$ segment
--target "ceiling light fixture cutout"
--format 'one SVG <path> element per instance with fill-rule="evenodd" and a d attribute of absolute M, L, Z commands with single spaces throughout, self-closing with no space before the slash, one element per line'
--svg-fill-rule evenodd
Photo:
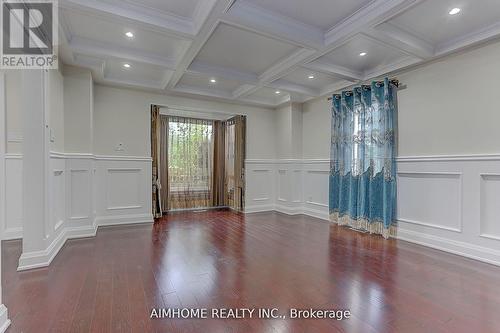
<path fill-rule="evenodd" d="M 131 39 L 132 37 L 133 39 L 134 35 L 131 31 L 129 31 L 125 33 L 125 36 Z"/>
<path fill-rule="evenodd" d="M 125 63 L 124 62 L 123 67 L 128 69 L 132 67 L 131 66 L 129 63 Z"/>
<path fill-rule="evenodd" d="M 216 79 L 212 78 L 211 80 L 210 78 L 210 83 L 215 84 L 217 82 Z"/>
<path fill-rule="evenodd" d="M 275 90 L 275 94 L 279 95 L 281 93 L 278 89 L 276 92 Z"/>
<path fill-rule="evenodd" d="M 314 75 L 310 75 L 309 74 L 308 79 L 312 79 L 311 80 L 315 78 L 315 76 Z"/>
<path fill-rule="evenodd" d="M 461 9 L 457 7 L 455 8 L 454 8 L 449 11 L 449 15 L 455 15 L 461 12 Z"/>
<path fill-rule="evenodd" d="M 367 55 L 367 53 L 366 52 L 362 52 L 358 55 L 361 57 L 363 57 Z"/>

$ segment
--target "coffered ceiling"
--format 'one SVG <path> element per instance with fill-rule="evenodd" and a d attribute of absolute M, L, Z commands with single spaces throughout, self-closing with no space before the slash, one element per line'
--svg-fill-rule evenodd
<path fill-rule="evenodd" d="M 360 82 L 396 72 L 410 66 L 452 53 L 475 44 L 500 37 L 500 1 L 495 0 L 209 0 L 60 0 L 61 56 L 64 63 L 91 69 L 95 81 L 103 84 L 133 87 L 169 94 L 179 94 L 273 107 L 291 101 L 302 102 Z"/>

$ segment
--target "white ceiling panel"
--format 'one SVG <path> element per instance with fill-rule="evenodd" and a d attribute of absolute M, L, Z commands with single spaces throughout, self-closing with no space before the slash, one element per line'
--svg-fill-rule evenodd
<path fill-rule="evenodd" d="M 130 4 L 142 6 L 153 10 L 172 15 L 175 15 L 186 18 L 192 18 L 197 6 L 201 0 L 121 0 Z"/>
<path fill-rule="evenodd" d="M 61 38 L 60 57 L 64 63 L 91 69 L 96 81 L 112 85 L 133 86 L 149 90 L 179 93 L 188 96 L 194 95 L 273 107 L 289 101 L 303 101 L 347 87 L 354 82 L 365 81 L 463 50 L 468 47 L 500 38 L 500 0 L 245 0 L 60 0 L 60 34 Z M 449 16 L 450 9 L 460 7 L 460 14 Z M 130 69 L 122 68 L 125 62 L 132 64 Z M 124 35 L 129 31 L 134 34 L 132 39 Z M 210 78 L 215 78 L 217 82 L 211 83 Z"/>
<path fill-rule="evenodd" d="M 322 89 L 329 85 L 343 81 L 341 78 L 336 77 L 332 75 L 326 74 L 320 72 L 314 71 L 300 67 L 295 70 L 282 79 L 295 84 L 306 86 L 310 88 L 317 89 Z M 308 78 L 313 75 L 312 79 Z"/>
<path fill-rule="evenodd" d="M 266 87 L 262 87 L 253 93 L 245 97 L 246 99 L 251 100 L 258 101 L 264 104 L 277 105 L 281 103 L 289 94 L 285 91 L 280 90 Z M 276 91 L 280 91 L 280 94 L 276 94 Z"/>
<path fill-rule="evenodd" d="M 351 0 L 347 1 L 339 0 L 254 0 L 247 0 L 251 3 L 260 7 L 309 25 L 314 26 L 326 31 L 341 22 L 361 8 L 373 0 Z"/>
<path fill-rule="evenodd" d="M 436 45 L 442 44 L 467 35 L 500 22 L 500 0 L 427 0 L 403 13 L 390 22 Z M 450 10 L 454 8 L 461 8 L 460 14 L 455 15 L 449 15 Z"/>
<path fill-rule="evenodd" d="M 207 90 L 208 89 L 216 91 L 225 91 L 231 93 L 241 85 L 237 80 L 231 80 L 223 79 L 216 77 L 211 77 L 186 73 L 182 78 L 179 83 L 179 85 Z M 214 83 L 210 82 L 211 79 L 215 79 L 217 81 Z"/>
<path fill-rule="evenodd" d="M 238 28 L 225 24 L 220 24 L 198 54 L 194 61 L 213 66 L 223 67 L 251 74 L 261 74 L 270 67 L 293 52 L 298 49 L 296 46 L 252 32 Z"/>
<path fill-rule="evenodd" d="M 358 35 L 338 48 L 320 58 L 319 61 L 350 69 L 361 73 L 372 70 L 378 67 L 386 66 L 402 60 L 408 57 L 408 55 L 401 51 L 375 41 L 363 35 Z M 366 56 L 360 56 L 361 53 L 366 53 Z"/>
<path fill-rule="evenodd" d="M 161 88 L 166 77 L 170 72 L 161 67 L 153 65 L 134 62 L 129 61 L 125 59 L 106 59 L 104 71 L 104 78 L 121 81 L 129 81 L 138 83 L 142 83 Z M 123 64 L 129 64 L 131 68 L 125 68 Z"/>
<path fill-rule="evenodd" d="M 139 28 L 129 23 L 120 23 L 80 12 L 64 10 L 63 13 L 63 19 L 69 31 L 71 40 L 78 38 L 82 38 L 88 41 L 93 41 L 123 48 L 127 48 L 141 53 L 159 57 L 169 58 L 175 61 L 180 57 L 185 49 L 189 45 L 188 41 L 175 38 L 161 33 Z M 134 38 L 126 38 L 125 33 L 130 31 L 134 34 Z"/>

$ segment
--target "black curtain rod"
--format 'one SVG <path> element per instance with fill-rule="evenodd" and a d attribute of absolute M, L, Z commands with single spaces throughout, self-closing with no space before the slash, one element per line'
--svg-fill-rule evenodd
<path fill-rule="evenodd" d="M 400 84 L 399 80 L 397 79 L 392 79 L 388 81 L 393 84 L 398 88 L 399 88 Z M 378 83 L 382 83 L 385 81 L 375 81 Z M 329 97 L 328 99 L 329 101 L 332 100 L 332 97 Z"/>

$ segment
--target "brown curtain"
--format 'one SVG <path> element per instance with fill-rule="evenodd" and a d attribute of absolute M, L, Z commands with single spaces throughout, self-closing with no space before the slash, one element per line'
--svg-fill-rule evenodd
<path fill-rule="evenodd" d="M 160 190 L 161 206 L 163 212 L 164 212 L 170 209 L 169 204 L 169 166 L 168 159 L 169 121 L 169 117 L 165 115 L 160 115 L 160 131 L 159 136 L 160 138 L 159 171 L 160 169 L 159 176 L 161 186 Z"/>
<path fill-rule="evenodd" d="M 225 191 L 225 134 L 226 130 L 224 122 L 216 120 L 214 121 L 213 134 L 214 141 L 213 168 L 213 177 L 212 184 L 213 182 L 212 205 L 214 207 L 227 206 Z"/>
<path fill-rule="evenodd" d="M 160 144 L 159 136 L 160 132 L 160 122 L 159 117 L 160 107 L 156 105 L 151 105 L 151 146 L 152 168 L 152 213 L 155 218 L 158 218 L 162 216 L 162 211 L 161 207 L 160 194 L 159 168 Z"/>
<path fill-rule="evenodd" d="M 234 154 L 235 158 L 234 162 L 235 190 L 235 199 L 234 206 L 236 210 L 242 211 L 244 210 L 245 194 L 245 166 L 244 166 L 246 154 L 246 149 L 245 151 L 246 144 L 245 140 L 246 136 L 246 117 L 242 116 L 235 116 L 235 139 Z"/>
<path fill-rule="evenodd" d="M 246 118 L 242 116 L 237 116 L 230 119 L 225 122 L 226 133 L 225 144 L 225 188 L 227 205 L 232 208 L 239 211 L 244 211 L 245 177 L 244 167 L 245 155 Z"/>
<path fill-rule="evenodd" d="M 186 118 L 183 117 L 169 116 L 168 151 L 168 174 L 169 196 L 169 209 L 176 209 L 203 208 L 212 206 L 213 154 L 213 121 L 209 120 Z"/>

